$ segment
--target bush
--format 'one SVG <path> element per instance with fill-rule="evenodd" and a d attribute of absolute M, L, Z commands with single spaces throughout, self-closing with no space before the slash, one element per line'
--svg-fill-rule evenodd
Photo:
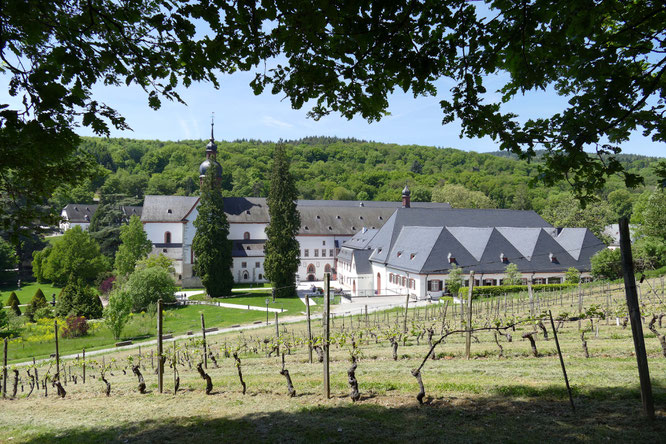
<path fill-rule="evenodd" d="M 98 288 L 100 292 L 101 293 L 105 295 L 109 293 L 113 288 L 113 285 L 116 280 L 116 276 L 109 276 L 102 280 Z"/>
<path fill-rule="evenodd" d="M 89 327 L 86 318 L 83 316 L 79 316 L 71 315 L 66 318 L 65 322 L 65 326 L 62 328 L 61 333 L 62 337 L 67 338 L 72 338 L 84 336 L 87 334 Z"/>
<path fill-rule="evenodd" d="M 607 279 L 612 280 L 621 278 L 623 274 L 622 269 L 620 249 L 603 249 L 594 255 L 591 259 L 591 272 L 594 277 L 598 279 Z"/>
<path fill-rule="evenodd" d="M 84 316 L 89 319 L 99 318 L 102 317 L 103 307 L 96 290 L 86 284 L 86 282 L 82 279 L 73 280 L 73 278 L 62 291 L 56 306 L 56 315 L 63 317 L 72 314 L 76 316 Z"/>
<path fill-rule="evenodd" d="M 34 320 L 43 319 L 50 319 L 54 318 L 54 312 L 53 308 L 47 305 L 48 306 L 41 307 L 36 310 L 33 315 Z"/>
<path fill-rule="evenodd" d="M 505 285 L 503 286 L 477 286 L 473 288 L 473 298 L 480 297 L 490 297 L 499 296 L 508 293 L 524 292 L 529 290 L 527 285 Z M 533 291 L 549 290 L 552 291 L 567 289 L 576 286 L 569 284 L 538 284 L 532 286 Z M 463 296 L 468 294 L 468 287 L 460 288 L 460 292 Z"/>
<path fill-rule="evenodd" d="M 15 292 L 11 292 L 11 293 L 7 301 L 7 306 L 11 307 L 11 309 L 17 316 L 21 316 L 21 311 L 19 305 L 19 300 Z"/>
<path fill-rule="evenodd" d="M 35 319 L 34 314 L 41 308 L 48 306 L 46 299 L 41 289 L 38 289 L 33 297 L 26 310 L 25 314 L 32 322 Z"/>
<path fill-rule="evenodd" d="M 132 311 L 137 312 L 145 310 L 152 303 L 154 303 L 161 299 L 165 302 L 175 302 L 175 295 L 176 287 L 172 276 L 164 269 L 160 267 L 151 267 L 144 269 L 136 269 L 130 276 L 127 282 L 123 287 L 123 292 L 127 293 L 132 301 Z"/>

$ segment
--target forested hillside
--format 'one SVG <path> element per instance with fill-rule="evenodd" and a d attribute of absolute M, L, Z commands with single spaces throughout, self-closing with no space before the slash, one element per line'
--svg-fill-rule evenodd
<path fill-rule="evenodd" d="M 301 197 L 307 199 L 346 199 L 398 201 L 404 184 L 409 183 L 414 201 L 446 200 L 458 207 L 472 206 L 536 210 L 554 224 L 563 225 L 581 224 L 599 226 L 630 210 L 645 188 L 626 191 L 620 179 L 611 179 L 600 196 L 599 203 L 588 208 L 583 216 L 571 197 L 566 182 L 549 189 L 537 183 L 533 188 L 529 183 L 538 173 L 538 162 L 532 164 L 511 157 L 424 146 L 404 146 L 349 139 L 313 137 L 286 142 L 292 170 Z M 90 153 L 100 166 L 98 177 L 73 190 L 59 190 L 54 197 L 54 204 L 61 206 L 72 201 L 91 201 L 95 195 L 121 194 L 140 198 L 145 194 L 196 194 L 198 190 L 198 167 L 204 158 L 206 141 L 190 140 L 175 142 L 123 139 L 83 138 L 82 152 Z M 218 159 L 224 170 L 223 186 L 228 196 L 266 196 L 273 143 L 251 140 L 240 140 L 232 142 L 218 142 Z M 646 185 L 651 188 L 657 183 L 653 170 L 659 159 L 646 157 L 620 155 L 620 159 L 630 171 L 637 171 L 646 177 Z"/>

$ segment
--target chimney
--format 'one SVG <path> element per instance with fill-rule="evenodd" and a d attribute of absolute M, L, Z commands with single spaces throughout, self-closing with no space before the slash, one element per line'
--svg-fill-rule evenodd
<path fill-rule="evenodd" d="M 406 183 L 405 187 L 402 192 L 402 207 L 405 208 L 410 208 L 410 195 L 411 193 Z"/>

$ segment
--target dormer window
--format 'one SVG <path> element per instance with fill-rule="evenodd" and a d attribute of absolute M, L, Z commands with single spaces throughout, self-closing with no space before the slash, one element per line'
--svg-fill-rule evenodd
<path fill-rule="evenodd" d="M 402 251 L 398 251 L 397 253 L 397 257 L 401 257 L 402 253 Z"/>
<path fill-rule="evenodd" d="M 378 251 L 378 253 L 381 253 L 382 252 L 382 248 L 379 248 Z"/>
<path fill-rule="evenodd" d="M 359 216 L 359 219 L 362 220 L 363 220 L 363 216 Z"/>
<path fill-rule="evenodd" d="M 172 214 L 172 209 L 167 209 L 167 214 Z"/>
<path fill-rule="evenodd" d="M 245 214 L 246 212 L 246 215 L 250 215 L 250 213 L 251 215 L 250 210 L 246 210 Z"/>
<path fill-rule="evenodd" d="M 304 230 L 309 231 L 309 227 L 308 226 L 304 226 Z"/>
<path fill-rule="evenodd" d="M 356 227 L 354 226 L 352 226 L 352 231 L 356 231 Z"/>
<path fill-rule="evenodd" d="M 507 263 L 508 261 L 508 257 L 507 259 L 503 252 L 502 254 L 501 252 L 500 257 L 500 261 L 503 263 Z"/>
<path fill-rule="evenodd" d="M 410 260 L 413 260 L 415 256 L 415 254 L 413 253 L 411 254 L 410 255 Z"/>
<path fill-rule="evenodd" d="M 452 264 L 456 262 L 456 260 L 454 256 L 453 257 L 451 253 L 449 253 L 447 257 L 450 264 Z"/>
<path fill-rule="evenodd" d="M 316 219 L 319 219 L 317 220 L 321 219 L 319 215 L 316 215 Z"/>
<path fill-rule="evenodd" d="M 330 226 L 328 226 L 328 230 L 331 231 L 332 231 L 332 227 Z"/>
<path fill-rule="evenodd" d="M 379 216 L 378 218 L 379 220 L 383 220 L 383 216 Z"/>
<path fill-rule="evenodd" d="M 554 253 L 550 253 L 549 256 L 549 258 L 550 262 L 555 263 L 557 262 L 557 258 L 552 254 Z"/>
<path fill-rule="evenodd" d="M 336 219 L 338 219 L 338 220 L 342 218 L 340 217 L 342 216 L 336 215 Z"/>

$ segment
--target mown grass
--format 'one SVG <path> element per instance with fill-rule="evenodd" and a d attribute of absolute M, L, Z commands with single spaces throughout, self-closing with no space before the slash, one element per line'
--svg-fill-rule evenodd
<path fill-rule="evenodd" d="M 561 345 L 573 390 L 576 412 L 571 411 L 553 339 L 537 338 L 540 358 L 530 356 L 528 342 L 518 338 L 523 329 L 516 329 L 513 342 L 501 341 L 506 358 L 500 358 L 492 333 L 478 332 L 479 343 L 473 343 L 471 360 L 464 359 L 464 338 L 453 334 L 438 350 L 439 360 L 428 360 L 422 372 L 426 392 L 425 405 L 419 405 L 415 398 L 419 386 L 411 373 L 427 352 L 427 345 L 417 345 L 412 337 L 398 351 L 402 358 L 393 362 L 388 343 L 358 340 L 361 356 L 356 373 L 362 397 L 356 404 L 350 401 L 347 380 L 349 345 L 331 347 L 331 400 L 323 396 L 321 363 L 309 364 L 306 347 L 293 348 L 285 361 L 298 395 L 294 398 L 287 397 L 284 377 L 280 375 L 281 359 L 260 353 L 241 354 L 243 376 L 248 392 L 242 396 L 234 360 L 223 356 L 223 344 L 251 343 L 273 329 L 209 337 L 209 344 L 218 361 L 219 369 L 209 360 L 209 371 L 215 387 L 211 396 L 203 394 L 204 383 L 184 358 L 179 365 L 180 391 L 174 397 L 172 368 L 165 369 L 165 394 L 157 393 L 157 380 L 144 347 L 142 365 L 149 393 L 141 396 L 136 389 L 136 377 L 122 372 L 130 352 L 138 363 L 137 350 L 105 356 L 108 364 L 115 357 L 115 368 L 106 372 L 112 387 L 111 397 L 105 398 L 95 363 L 89 362 L 87 384 L 68 382 L 66 399 L 55 398 L 52 386 L 46 399 L 42 389 L 30 397 L 2 402 L 3 413 L 0 417 L 0 442 L 179 442 L 211 440 L 218 442 L 471 442 L 602 441 L 625 442 L 662 442 L 666 432 L 666 364 L 655 338 L 646 338 L 658 419 L 651 425 L 642 416 L 637 374 L 630 329 L 601 324 L 598 337 L 589 337 L 590 359 L 584 358 L 576 325 L 570 322 L 560 330 Z M 180 340 L 178 347 L 181 358 L 188 354 L 194 366 L 199 345 Z M 301 336 L 303 325 L 287 326 L 286 336 Z M 320 323 L 313 323 L 316 335 L 320 333 Z M 80 375 L 81 367 L 71 367 L 72 372 Z"/>
<path fill-rule="evenodd" d="M 277 309 L 283 310 L 291 315 L 298 315 L 305 311 L 305 306 L 301 300 L 297 297 L 289 298 L 278 298 L 273 302 L 271 291 L 254 291 L 250 293 L 240 294 L 236 296 L 217 299 L 208 297 L 204 294 L 193 295 L 189 298 L 195 300 L 215 301 L 243 306 L 266 307 L 266 300 L 268 300 L 268 308 Z"/>
<path fill-rule="evenodd" d="M 12 291 L 15 292 L 19 300 L 20 304 L 28 304 L 38 289 L 41 289 L 45 296 L 48 302 L 51 302 L 51 298 L 54 293 L 57 299 L 62 287 L 58 287 L 51 284 L 45 283 L 30 282 L 22 283 L 20 290 L 16 282 L 13 283 L 0 286 L 0 300 L 3 306 L 5 306 Z"/>
<path fill-rule="evenodd" d="M 189 331 L 199 332 L 201 328 L 200 313 L 204 314 L 206 327 L 214 327 L 223 328 L 239 324 L 249 324 L 259 321 L 265 321 L 267 316 L 264 312 L 199 305 L 179 307 L 173 306 L 167 306 L 164 312 L 163 330 L 165 334 L 183 335 Z M 48 358 L 51 354 L 55 353 L 55 348 L 52 321 L 49 321 L 48 331 L 44 328 L 39 328 L 33 324 L 28 324 L 22 332 L 22 340 L 11 341 L 8 350 L 8 358 L 10 362 L 18 362 L 25 360 Z M 99 320 L 90 321 L 93 328 L 88 335 L 77 338 L 59 338 L 59 350 L 62 355 L 80 353 L 84 347 L 88 351 L 111 347 L 117 342 L 113 337 L 109 329 Z M 120 341 L 132 340 L 137 343 L 153 340 L 156 336 L 156 316 L 145 313 L 133 314 L 124 330 Z M 285 311 L 284 313 L 279 313 L 279 317 L 287 317 L 295 313 Z M 269 317 L 271 323 L 274 319 L 274 314 L 270 312 Z M 44 339 L 44 333 L 50 333 L 48 337 Z M 37 335 L 40 339 L 34 339 Z"/>

